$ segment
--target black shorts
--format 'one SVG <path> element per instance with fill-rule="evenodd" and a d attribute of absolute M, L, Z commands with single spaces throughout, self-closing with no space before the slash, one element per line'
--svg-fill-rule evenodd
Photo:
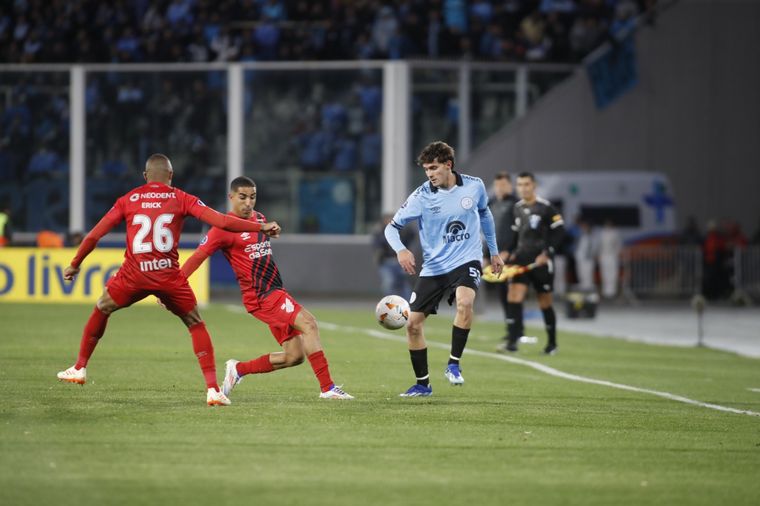
<path fill-rule="evenodd" d="M 419 277 L 416 283 L 409 302 L 411 311 L 424 313 L 425 315 L 436 314 L 439 303 L 444 296 L 448 294 L 448 302 L 450 306 L 454 302 L 456 287 L 465 286 L 477 291 L 481 281 L 481 266 L 479 261 L 472 261 L 458 267 L 448 273 L 436 276 Z"/>
<path fill-rule="evenodd" d="M 553 293 L 554 269 L 553 260 L 550 260 L 548 264 L 534 268 L 534 269 L 525 273 L 514 277 L 509 283 L 519 283 L 533 286 L 537 293 Z"/>

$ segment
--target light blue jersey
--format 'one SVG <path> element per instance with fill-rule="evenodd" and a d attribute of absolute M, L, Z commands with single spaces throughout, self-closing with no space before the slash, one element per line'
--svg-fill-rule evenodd
<path fill-rule="evenodd" d="M 423 263 L 420 275 L 424 277 L 445 274 L 466 263 L 482 260 L 481 231 L 485 237 L 489 251 L 492 256 L 498 255 L 493 218 L 488 206 L 487 192 L 481 179 L 454 172 L 456 179 L 456 185 L 449 189 L 435 188 L 428 181 L 415 190 L 397 212 L 385 230 L 385 236 L 389 244 L 397 253 L 407 247 L 400 240 L 399 231 L 408 223 L 417 219 L 423 255 Z"/>

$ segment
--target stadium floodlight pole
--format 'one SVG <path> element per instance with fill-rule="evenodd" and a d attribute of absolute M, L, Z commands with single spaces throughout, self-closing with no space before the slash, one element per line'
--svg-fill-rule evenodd
<path fill-rule="evenodd" d="M 458 114 L 459 124 L 457 154 L 458 162 L 463 165 L 469 158 L 471 151 L 471 70 L 469 62 L 463 62 L 459 69 L 459 76 L 458 97 L 459 107 Z"/>
<path fill-rule="evenodd" d="M 410 145 L 410 76 L 409 63 L 395 61 L 383 63 L 383 100 L 382 123 L 382 167 L 381 200 L 383 213 L 393 213 L 402 204 L 408 193 L 409 171 L 412 160 Z"/>
<path fill-rule="evenodd" d="M 81 65 L 73 65 L 70 70 L 69 104 L 70 108 L 70 124 L 69 141 L 70 145 L 69 162 L 70 169 L 69 180 L 69 232 L 84 231 L 85 227 L 84 213 L 85 199 L 85 118 L 85 68 Z"/>
<path fill-rule="evenodd" d="M 228 96 L 227 107 L 227 116 L 228 120 L 227 129 L 227 154 L 228 158 L 227 173 L 227 182 L 231 181 L 236 178 L 243 175 L 243 149 L 244 127 L 244 109 L 243 90 L 244 82 L 243 69 L 240 64 L 230 64 L 227 73 Z"/>

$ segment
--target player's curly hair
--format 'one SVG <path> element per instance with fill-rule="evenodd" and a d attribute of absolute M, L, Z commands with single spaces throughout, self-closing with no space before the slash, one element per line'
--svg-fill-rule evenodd
<path fill-rule="evenodd" d="M 452 170 L 455 164 L 455 149 L 442 141 L 436 141 L 427 145 L 421 152 L 418 157 L 416 162 L 420 166 L 427 163 L 432 163 L 437 160 L 440 163 L 444 163 L 448 161 L 452 161 Z"/>

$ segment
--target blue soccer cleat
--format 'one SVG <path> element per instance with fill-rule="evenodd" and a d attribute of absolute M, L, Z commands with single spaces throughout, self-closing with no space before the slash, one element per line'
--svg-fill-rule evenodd
<path fill-rule="evenodd" d="M 458 364 L 448 364 L 444 373 L 445 377 L 449 381 L 451 385 L 459 386 L 463 385 L 464 381 Z"/>
<path fill-rule="evenodd" d="M 432 387 L 418 384 L 414 384 L 405 392 L 400 394 L 400 397 L 413 397 L 432 396 Z"/>

